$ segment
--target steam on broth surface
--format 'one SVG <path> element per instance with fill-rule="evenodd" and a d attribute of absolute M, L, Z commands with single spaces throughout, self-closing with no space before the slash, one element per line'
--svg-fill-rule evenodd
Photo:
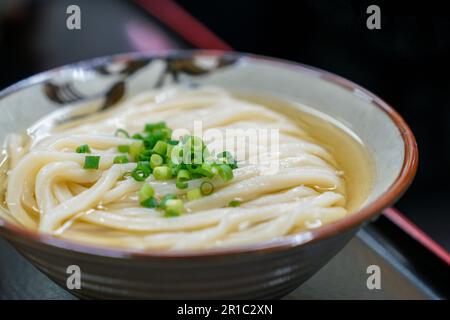
<path fill-rule="evenodd" d="M 158 91 L 146 92 L 127 100 L 111 110 L 60 125 L 47 132 L 28 136 L 11 135 L 7 140 L 3 165 L 3 207 L 0 216 L 24 227 L 67 239 L 96 245 L 138 249 L 160 249 L 169 250 L 232 246 L 260 242 L 316 228 L 344 217 L 362 205 L 370 190 L 372 170 L 366 150 L 345 128 L 295 105 L 266 97 L 233 95 L 221 88 L 207 87 L 188 89 L 174 87 Z M 182 156 L 192 152 L 192 157 L 188 159 Z M 195 155 L 201 149 L 200 158 Z"/>

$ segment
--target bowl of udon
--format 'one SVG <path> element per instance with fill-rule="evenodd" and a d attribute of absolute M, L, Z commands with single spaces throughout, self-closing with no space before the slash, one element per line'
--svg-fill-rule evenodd
<path fill-rule="evenodd" d="M 0 92 L 0 138 L 3 142 L 0 166 L 0 234 L 37 268 L 62 287 L 82 298 L 212 299 L 227 298 L 277 298 L 285 295 L 303 283 L 341 250 L 360 228 L 397 200 L 410 184 L 415 173 L 418 155 L 414 137 L 404 120 L 384 101 L 356 84 L 325 71 L 296 63 L 252 55 L 229 52 L 196 50 L 141 54 L 128 54 L 95 59 L 58 68 L 22 81 Z M 78 284 L 70 285 L 72 270 L 78 270 Z"/>

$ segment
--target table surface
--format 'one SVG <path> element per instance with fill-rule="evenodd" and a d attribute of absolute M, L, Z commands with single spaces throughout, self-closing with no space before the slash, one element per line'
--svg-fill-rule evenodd
<path fill-rule="evenodd" d="M 347 245 L 344 249 L 316 274 L 284 299 L 434 299 L 438 298 L 416 275 L 404 268 L 398 259 L 389 252 L 370 234 L 362 229 Z M 72 294 L 56 285 L 27 261 L 10 245 L 5 240 L 0 240 L 0 299 L 76 299 Z M 369 276 L 366 269 L 370 265 L 379 265 L 381 272 L 381 289 L 368 290 L 366 283 Z"/>

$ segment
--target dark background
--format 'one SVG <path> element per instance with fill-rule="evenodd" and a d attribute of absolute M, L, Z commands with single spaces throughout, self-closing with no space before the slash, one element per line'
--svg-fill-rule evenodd
<path fill-rule="evenodd" d="M 273 56 L 301 62 L 339 74 L 365 87 L 390 103 L 402 114 L 416 135 L 420 153 L 420 162 L 417 177 L 410 189 L 395 206 L 448 250 L 450 249 L 450 86 L 450 11 L 437 2 L 428 1 L 420 4 L 403 1 L 363 1 L 341 0 L 328 1 L 308 0 L 304 1 L 210 0 L 177 0 L 178 3 L 236 50 Z M 50 0 L 46 1 L 18 0 L 0 0 L 0 87 L 3 88 L 34 73 L 75 61 L 113 53 L 166 48 L 189 47 L 188 43 L 173 33 L 134 2 L 122 0 Z M 66 28 L 66 7 L 71 4 L 80 5 L 82 13 L 82 30 L 70 31 Z M 366 7 L 375 3 L 381 7 L 381 30 L 369 30 L 366 26 Z M 156 2 L 165 0 L 146 0 Z"/>

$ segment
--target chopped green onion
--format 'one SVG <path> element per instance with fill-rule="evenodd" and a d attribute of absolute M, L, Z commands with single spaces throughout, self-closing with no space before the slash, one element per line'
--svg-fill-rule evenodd
<path fill-rule="evenodd" d="M 191 172 L 192 179 L 196 179 L 203 178 L 203 176 L 201 174 L 193 172 L 192 174 Z"/>
<path fill-rule="evenodd" d="M 168 217 L 178 216 L 183 212 L 184 208 L 183 201 L 179 199 L 170 199 L 166 201 L 165 206 L 165 216 Z"/>
<path fill-rule="evenodd" d="M 154 208 L 158 207 L 158 203 L 156 199 L 154 197 L 150 197 L 140 202 L 140 203 L 143 207 L 150 208 Z"/>
<path fill-rule="evenodd" d="M 113 161 L 114 164 L 121 164 L 128 163 L 129 161 L 127 156 L 123 155 L 119 155 L 115 157 Z"/>
<path fill-rule="evenodd" d="M 216 171 L 216 170 L 211 163 L 207 162 L 203 162 L 200 168 L 195 171 L 209 178 L 212 178 L 214 175 Z"/>
<path fill-rule="evenodd" d="M 185 135 L 182 137 L 180 137 L 180 140 L 181 144 L 186 144 L 188 140 L 189 140 L 191 136 L 189 135 Z"/>
<path fill-rule="evenodd" d="M 125 153 L 129 152 L 129 145 L 120 145 L 117 147 L 118 151 L 119 152 Z"/>
<path fill-rule="evenodd" d="M 190 164 L 186 165 L 187 169 L 189 170 L 192 175 L 193 178 L 197 176 L 198 177 L 205 177 L 212 178 L 217 170 L 212 164 L 208 162 L 205 162 L 200 165 L 194 164 Z"/>
<path fill-rule="evenodd" d="M 199 137 L 193 136 L 188 136 L 184 138 L 183 139 L 183 162 L 187 164 L 190 163 L 198 164 L 198 165 L 202 163 L 203 159 L 203 153 L 202 155 L 203 146 L 204 146 L 203 142 Z"/>
<path fill-rule="evenodd" d="M 229 202 L 228 206 L 231 207 L 236 207 L 240 206 L 241 202 L 237 200 L 233 200 Z"/>
<path fill-rule="evenodd" d="M 131 176 L 131 172 L 125 172 L 124 174 L 123 172 L 122 179 L 125 179 L 129 176 Z"/>
<path fill-rule="evenodd" d="M 189 185 L 187 181 L 177 180 L 176 181 L 176 187 L 179 189 L 186 189 Z"/>
<path fill-rule="evenodd" d="M 177 176 L 178 172 L 183 169 L 185 169 L 185 165 L 183 164 L 177 164 L 179 165 L 173 164 L 170 160 L 167 164 L 168 167 L 171 168 L 172 172 L 172 176 Z"/>
<path fill-rule="evenodd" d="M 76 148 L 76 153 L 91 153 L 90 147 L 86 144 L 82 145 L 81 145 Z"/>
<path fill-rule="evenodd" d="M 171 151 L 171 153 L 169 157 L 172 163 L 177 164 L 181 164 L 183 159 L 183 148 L 179 146 L 174 146 Z"/>
<path fill-rule="evenodd" d="M 187 181 L 191 179 L 191 176 L 188 170 L 182 169 L 183 170 L 179 170 L 177 174 L 176 187 L 179 189 L 184 189 L 188 187 L 188 185 Z"/>
<path fill-rule="evenodd" d="M 143 140 L 144 138 L 141 134 L 137 133 L 135 135 L 134 133 L 131 137 L 132 139 L 139 140 Z"/>
<path fill-rule="evenodd" d="M 85 157 L 84 168 L 87 169 L 97 169 L 99 168 L 100 156 L 87 156 Z"/>
<path fill-rule="evenodd" d="M 196 200 L 202 198 L 202 194 L 200 188 L 195 188 L 190 190 L 189 190 L 186 195 L 188 200 L 191 201 Z"/>
<path fill-rule="evenodd" d="M 129 153 L 132 158 L 133 159 L 137 160 L 138 155 L 143 151 L 143 145 L 142 141 L 135 141 L 131 143 L 129 147 Z"/>
<path fill-rule="evenodd" d="M 153 154 L 151 150 L 146 150 L 143 148 L 142 150 L 137 156 L 135 160 L 138 161 L 148 161 L 149 163 L 151 155 Z"/>
<path fill-rule="evenodd" d="M 226 182 L 232 179 L 233 178 L 233 174 L 232 170 L 230 166 L 225 164 L 218 164 L 220 165 L 216 165 L 217 171 L 220 177 Z"/>
<path fill-rule="evenodd" d="M 205 181 L 201 183 L 200 188 L 202 195 L 210 195 L 214 190 L 214 186 L 211 182 L 207 181 Z"/>
<path fill-rule="evenodd" d="M 172 176 L 172 170 L 167 166 L 158 166 L 160 167 L 155 167 L 153 171 L 153 174 L 156 180 L 167 180 L 171 178 Z"/>
<path fill-rule="evenodd" d="M 158 206 L 161 209 L 165 209 L 166 202 L 169 200 L 173 199 L 177 199 L 177 196 L 174 194 L 166 194 L 161 200 Z"/>
<path fill-rule="evenodd" d="M 230 152 L 224 151 L 213 157 L 203 140 L 199 136 L 186 135 L 178 140 L 172 140 L 172 130 L 163 122 L 145 124 L 144 133 L 136 133 L 131 136 L 134 141 L 129 145 L 121 145 L 117 146 L 118 151 L 122 153 L 128 152 L 129 156 L 119 155 L 114 158 L 114 163 L 126 163 L 130 161 L 137 161 L 137 167 L 129 173 L 136 181 L 143 181 L 153 172 L 155 180 L 166 180 L 176 177 L 176 188 L 185 190 L 189 186 L 188 181 L 192 179 L 205 178 L 213 179 L 217 174 L 226 182 L 233 178 L 233 169 L 237 168 L 236 161 Z M 199 187 L 187 192 L 188 199 L 194 200 L 210 194 L 214 191 L 214 185 L 208 181 L 204 181 Z M 116 131 L 116 136 L 130 137 L 130 134 L 121 128 Z M 164 207 L 164 198 L 157 207 Z M 81 151 L 89 146 L 79 146 Z M 141 196 L 141 202 L 152 197 L 145 199 Z"/>
<path fill-rule="evenodd" d="M 183 170 L 179 170 L 177 174 L 177 178 L 179 179 L 188 180 L 192 177 L 191 176 L 188 170 L 182 169 Z"/>
<path fill-rule="evenodd" d="M 172 131 L 170 128 L 164 127 L 166 128 L 157 128 L 151 131 L 147 131 L 148 133 L 148 137 L 153 137 L 155 138 L 155 142 L 158 141 L 162 140 L 165 141 L 170 139 L 172 135 Z"/>
<path fill-rule="evenodd" d="M 161 155 L 165 155 L 167 150 L 167 143 L 161 140 L 157 142 L 153 148 L 153 151 L 158 154 Z"/>
<path fill-rule="evenodd" d="M 191 172 L 189 173 L 198 173 L 196 172 L 200 167 L 200 165 L 194 164 L 186 164 L 186 168 Z"/>
<path fill-rule="evenodd" d="M 227 165 L 229 165 L 231 169 L 235 169 L 238 168 L 237 162 L 235 160 L 234 163 L 230 163 Z"/>
<path fill-rule="evenodd" d="M 141 161 L 139 163 L 138 161 L 136 168 L 131 172 L 131 176 L 137 181 L 143 181 L 151 174 L 151 170 L 149 164 L 149 162 Z"/>
<path fill-rule="evenodd" d="M 224 164 L 228 164 L 231 168 L 232 169 L 236 169 L 237 167 L 237 163 L 235 159 L 230 152 L 226 151 L 219 153 L 218 156 L 217 155 L 219 163 Z"/>
<path fill-rule="evenodd" d="M 166 157 L 170 159 L 172 151 L 174 147 L 173 145 L 169 144 L 167 144 L 166 151 Z"/>
<path fill-rule="evenodd" d="M 146 124 L 144 129 L 146 132 L 150 132 L 150 133 L 157 129 L 162 129 L 167 127 L 165 122 L 157 122 L 159 123 L 150 124 Z"/>
<path fill-rule="evenodd" d="M 185 146 L 184 144 L 185 149 L 192 151 L 194 151 L 203 150 L 204 144 L 202 139 L 196 136 L 191 136 L 189 137 L 188 138 L 186 142 L 185 140 Z"/>
<path fill-rule="evenodd" d="M 163 134 L 165 139 L 170 139 L 172 135 L 172 130 L 169 128 L 163 128 L 161 129 L 160 130 L 162 134 Z"/>
<path fill-rule="evenodd" d="M 173 211 L 166 211 L 164 215 L 164 217 L 169 218 L 176 217 L 180 215 L 180 214 L 177 213 Z"/>
<path fill-rule="evenodd" d="M 216 156 L 219 158 L 224 158 L 228 159 L 229 158 L 233 158 L 230 152 L 228 151 L 224 151 L 220 153 Z"/>
<path fill-rule="evenodd" d="M 139 200 L 141 202 L 143 202 L 145 200 L 154 196 L 154 189 L 147 183 L 145 183 L 138 192 Z"/>
<path fill-rule="evenodd" d="M 150 165 L 153 169 L 157 167 L 162 165 L 163 163 L 163 158 L 158 154 L 152 154 L 150 158 Z"/>
<path fill-rule="evenodd" d="M 128 132 L 123 129 L 117 129 L 115 133 L 115 136 L 119 137 L 121 136 L 127 138 L 131 137 L 130 136 Z"/>
<path fill-rule="evenodd" d="M 146 149 L 151 149 L 155 146 L 157 142 L 163 139 L 163 137 L 164 136 L 155 134 L 153 135 L 148 136 L 143 139 L 144 145 Z"/>

